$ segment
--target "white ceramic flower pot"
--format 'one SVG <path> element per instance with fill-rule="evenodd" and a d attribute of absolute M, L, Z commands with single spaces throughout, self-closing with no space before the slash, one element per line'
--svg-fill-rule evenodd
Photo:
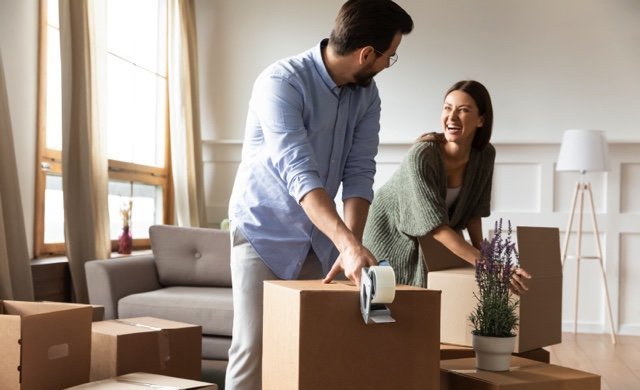
<path fill-rule="evenodd" d="M 478 369 L 494 371 L 508 371 L 510 367 L 511 358 L 515 345 L 515 336 L 511 337 L 493 337 L 472 335 L 472 343 L 476 358 L 476 366 Z"/>

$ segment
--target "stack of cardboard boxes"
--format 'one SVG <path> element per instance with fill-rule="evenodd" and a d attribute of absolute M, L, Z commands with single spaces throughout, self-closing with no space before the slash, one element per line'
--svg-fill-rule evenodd
<path fill-rule="evenodd" d="M 558 228 L 519 227 L 516 232 L 521 267 L 529 272 L 533 277 L 525 282 L 529 290 L 520 296 L 518 310 L 519 323 L 517 331 L 515 352 L 526 352 L 561 342 L 562 269 L 560 256 L 559 235 Z M 428 269 L 428 288 L 442 291 L 441 338 L 443 343 L 464 346 L 472 346 L 472 329 L 467 317 L 474 309 L 477 302 L 474 296 L 477 292 L 474 267 L 456 256 L 433 238 L 427 238 L 421 241 L 422 250 Z"/>
<path fill-rule="evenodd" d="M 101 308 L 89 305 L 49 302 L 29 302 L 4 300 L 0 304 L 0 388 L 14 390 L 57 390 L 82 385 L 81 389 L 118 388 L 124 383 L 135 383 L 141 381 L 147 385 L 168 386 L 178 389 L 217 389 L 215 384 L 197 381 L 201 375 L 201 330 L 199 326 L 149 317 L 92 322 L 93 318 L 100 321 Z M 123 377 L 122 375 L 138 372 L 145 372 Z"/>
<path fill-rule="evenodd" d="M 452 253 L 430 236 L 421 241 L 421 249 L 428 268 L 428 288 L 442 291 L 441 336 L 441 354 L 444 358 L 441 364 L 441 389 L 478 389 L 525 388 L 600 389 L 599 376 L 549 364 L 549 353 L 543 347 L 561 343 L 562 287 L 562 270 L 558 228 L 518 227 L 515 232 L 521 267 L 532 275 L 532 279 L 526 281 L 528 291 L 519 297 L 518 315 L 519 319 L 512 369 L 508 372 L 498 373 L 476 370 L 472 346 L 471 325 L 467 318 L 477 303 L 473 295 L 478 293 L 474 268 Z"/>
<path fill-rule="evenodd" d="M 534 276 L 526 282 L 529 290 L 520 297 L 519 314 L 520 322 L 515 354 L 529 358 L 513 356 L 511 371 L 501 373 L 476 371 L 468 317 L 477 303 L 472 295 L 476 289 L 474 269 L 434 240 L 420 242 L 429 269 L 428 290 L 398 285 L 394 302 L 388 305 L 395 323 L 365 324 L 359 310 L 359 293 L 357 287 L 347 282 L 324 284 L 320 281 L 265 281 L 264 293 L 263 390 L 366 389 L 507 389 L 556 388 L 581 390 L 600 389 L 600 376 L 549 364 L 549 353 L 543 347 L 561 342 L 562 273 L 560 259 L 558 228 L 518 227 L 516 231 L 521 266 Z"/>

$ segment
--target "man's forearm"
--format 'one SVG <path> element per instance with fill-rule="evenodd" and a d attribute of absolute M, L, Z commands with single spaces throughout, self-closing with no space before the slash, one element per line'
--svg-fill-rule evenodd
<path fill-rule="evenodd" d="M 362 241 L 363 234 L 369 210 L 370 204 L 366 199 L 360 198 L 349 198 L 344 201 L 344 220 L 347 227 L 351 230 L 358 240 Z"/>
<path fill-rule="evenodd" d="M 340 217 L 335 208 L 335 204 L 329 197 L 327 193 L 324 189 L 318 188 L 311 191 L 304 196 L 300 202 L 303 209 L 313 224 L 331 240 L 341 253 L 346 247 L 360 242 L 361 236 L 357 236 L 350 228 Z"/>

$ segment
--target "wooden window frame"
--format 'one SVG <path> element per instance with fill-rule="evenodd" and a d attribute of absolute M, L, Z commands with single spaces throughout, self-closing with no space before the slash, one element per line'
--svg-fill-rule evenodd
<path fill-rule="evenodd" d="M 44 234 L 46 175 L 51 174 L 62 175 L 62 154 L 60 150 L 46 149 L 47 67 L 47 37 L 48 17 L 47 6 L 48 0 L 39 0 L 39 25 L 37 118 L 36 170 L 34 224 L 34 258 L 65 254 L 65 243 L 44 243 Z M 168 107 L 168 93 L 165 102 L 165 136 L 164 167 L 156 167 L 108 159 L 108 179 L 160 186 L 163 194 L 163 224 L 173 224 L 173 190 L 171 170 Z M 133 248 L 137 250 L 150 248 L 150 239 L 133 239 Z M 118 240 L 111 240 L 112 251 L 116 251 L 118 246 Z M 165 76 L 165 88 L 168 89 L 168 83 Z"/>

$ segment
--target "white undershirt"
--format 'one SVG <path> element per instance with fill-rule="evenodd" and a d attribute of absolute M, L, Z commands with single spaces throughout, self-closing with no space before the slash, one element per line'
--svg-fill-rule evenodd
<path fill-rule="evenodd" d="M 447 188 L 447 192 L 445 202 L 447 209 L 451 207 L 451 206 L 456 200 L 458 196 L 461 189 L 461 185 L 460 187 L 451 188 Z"/>

